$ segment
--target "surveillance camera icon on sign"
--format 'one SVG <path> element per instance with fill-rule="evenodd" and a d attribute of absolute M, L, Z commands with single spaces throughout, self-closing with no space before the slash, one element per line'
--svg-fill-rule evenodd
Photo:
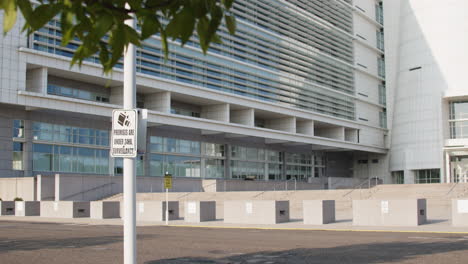
<path fill-rule="evenodd" d="M 130 123 L 129 116 L 123 113 L 120 113 L 119 117 L 118 118 L 118 124 L 122 126 L 128 126 L 126 127 L 130 126 Z"/>

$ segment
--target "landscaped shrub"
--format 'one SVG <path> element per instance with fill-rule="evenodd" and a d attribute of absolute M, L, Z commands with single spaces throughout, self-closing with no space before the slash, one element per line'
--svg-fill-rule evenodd
<path fill-rule="evenodd" d="M 23 199 L 19 197 L 17 197 L 13 200 L 16 201 L 23 201 Z"/>

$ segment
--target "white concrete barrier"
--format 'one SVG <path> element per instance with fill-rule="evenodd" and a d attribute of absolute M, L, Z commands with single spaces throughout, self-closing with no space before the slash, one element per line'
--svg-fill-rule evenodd
<path fill-rule="evenodd" d="M 15 202 L 13 201 L 0 201 L 0 215 L 4 216 L 7 215 L 15 215 Z"/>
<path fill-rule="evenodd" d="M 40 214 L 40 202 L 38 201 L 16 201 L 15 204 L 15 216 L 39 216 Z"/>
<path fill-rule="evenodd" d="M 199 222 L 216 220 L 216 201 L 186 201 L 184 211 L 184 221 L 187 222 L 197 223 Z"/>
<path fill-rule="evenodd" d="M 93 201 L 91 202 L 90 203 L 90 218 L 95 219 L 119 218 L 120 218 L 120 202 L 116 201 Z"/>
<path fill-rule="evenodd" d="M 303 200 L 303 220 L 304 224 L 315 225 L 321 225 L 335 222 L 335 200 Z"/>
<path fill-rule="evenodd" d="M 90 202 L 85 202 L 63 201 L 41 201 L 40 208 L 40 217 L 63 218 L 73 218 L 90 217 Z"/>
<path fill-rule="evenodd" d="M 141 201 L 137 202 L 136 213 L 136 217 L 137 221 L 165 221 L 166 201 Z M 177 220 L 179 217 L 179 201 L 169 201 L 169 220 Z"/>
<path fill-rule="evenodd" d="M 224 222 L 227 223 L 256 224 L 274 224 L 289 221 L 289 201 L 260 200 L 247 201 L 243 200 L 244 201 L 224 201 Z"/>
<path fill-rule="evenodd" d="M 462 200 L 464 199 L 458 200 L 454 199 L 453 201 L 452 199 L 452 225 L 455 226 L 468 226 L 468 199 Z"/>
<path fill-rule="evenodd" d="M 417 226 L 426 222 L 427 218 L 427 214 L 426 199 L 408 199 L 406 200 L 353 200 L 353 225 L 366 226 Z"/>

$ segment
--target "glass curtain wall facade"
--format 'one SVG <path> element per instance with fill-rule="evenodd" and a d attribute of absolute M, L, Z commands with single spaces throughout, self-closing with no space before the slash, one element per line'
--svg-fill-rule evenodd
<path fill-rule="evenodd" d="M 223 25 L 219 34 L 222 40 L 222 44 L 213 43 L 208 56 L 201 56 L 198 40 L 195 36 L 182 48 L 176 43 L 171 43 L 169 59 L 165 64 L 159 36 L 154 36 L 145 42 L 142 48 L 137 50 L 137 71 L 144 74 L 199 86 L 284 105 L 308 110 L 314 112 L 355 121 L 354 77 L 353 70 L 352 8 L 337 1 L 321 1 L 237 0 L 234 5 L 232 12 L 236 15 L 238 23 L 236 35 L 231 36 Z M 73 41 L 65 47 L 60 46 L 61 34 L 58 21 L 52 21 L 32 35 L 29 44 L 34 49 L 71 58 L 79 43 Z M 312 18 L 314 14 L 326 22 L 332 24 L 340 30 L 327 26 Z M 89 58 L 89 62 L 97 62 L 97 58 Z M 121 63 L 115 67 L 122 68 Z"/>
<path fill-rule="evenodd" d="M 248 179 L 263 180 L 285 180 L 294 179 L 306 181 L 310 178 L 326 177 L 326 158 L 319 153 L 311 154 L 300 154 L 261 148 L 258 148 L 155 136 L 151 136 L 147 155 L 137 155 L 137 176 L 155 176 L 162 177 L 167 172 L 175 177 Z M 70 173 L 110 175 L 123 175 L 123 160 L 119 158 L 113 158 L 109 156 L 109 131 L 103 130 L 38 122 L 32 122 L 32 170 L 36 172 Z M 12 166 L 14 170 L 23 170 L 23 145 L 27 142 L 24 138 L 24 120 L 14 120 L 13 136 L 13 162 Z"/>
<path fill-rule="evenodd" d="M 33 171 L 42 172 L 57 172 L 74 173 L 97 174 L 110 174 L 109 169 L 109 131 L 78 127 L 61 125 L 38 122 L 32 122 L 33 146 Z"/>

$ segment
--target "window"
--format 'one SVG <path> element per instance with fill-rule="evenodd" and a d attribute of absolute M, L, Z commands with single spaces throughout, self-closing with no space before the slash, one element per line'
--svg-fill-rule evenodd
<path fill-rule="evenodd" d="M 380 23 L 381 24 L 385 23 L 383 21 L 384 18 L 383 17 L 383 6 L 382 2 L 379 2 L 376 6 L 376 21 Z"/>
<path fill-rule="evenodd" d="M 377 47 L 379 50 L 383 51 L 384 49 L 384 34 L 383 30 L 380 30 L 376 31 Z"/>
<path fill-rule="evenodd" d="M 53 124 L 37 122 L 33 122 L 33 140 L 48 141 L 59 143 L 65 143 L 80 144 L 102 146 L 109 146 L 109 131 L 105 130 L 101 130 L 89 128 L 84 128 Z"/>
<path fill-rule="evenodd" d="M 416 184 L 438 183 L 442 182 L 441 181 L 440 174 L 440 169 L 427 169 L 425 170 L 416 170 L 415 172 L 416 176 L 415 181 Z"/>
<path fill-rule="evenodd" d="M 225 146 L 222 144 L 208 143 L 204 143 L 205 147 L 205 154 L 206 156 L 219 157 L 224 157 L 225 155 Z"/>
<path fill-rule="evenodd" d="M 12 169 L 15 170 L 23 170 L 23 143 L 21 142 L 13 142 L 13 150 Z"/>
<path fill-rule="evenodd" d="M 385 78 L 385 60 L 382 58 L 378 58 L 378 76 L 382 78 Z"/>
<path fill-rule="evenodd" d="M 404 171 L 394 171 L 390 174 L 392 174 L 393 182 L 396 184 L 404 184 Z"/>
<path fill-rule="evenodd" d="M 386 87 L 382 84 L 381 83 L 378 87 L 379 95 L 379 104 L 384 105 L 386 105 Z"/>
<path fill-rule="evenodd" d="M 88 91 L 77 89 L 75 88 L 65 87 L 58 85 L 52 84 L 48 84 L 47 87 L 47 93 L 53 95 L 55 95 L 80 99 L 91 101 L 102 102 L 108 103 L 109 101 L 109 95 L 100 93 L 96 93 Z"/>
<path fill-rule="evenodd" d="M 457 101 L 449 103 L 449 118 L 450 138 L 453 139 L 468 138 L 468 101 Z"/>
<path fill-rule="evenodd" d="M 380 112 L 379 113 L 379 124 L 381 128 L 387 128 L 387 114 L 386 109 L 384 109 Z"/>
<path fill-rule="evenodd" d="M 13 137 L 16 138 L 24 138 L 24 120 L 20 120 L 16 119 L 14 120 L 13 121 Z"/>
<path fill-rule="evenodd" d="M 56 172 L 70 172 L 96 174 L 109 174 L 109 149 L 98 149 L 66 146 L 43 144 L 35 144 L 33 146 L 33 171 Z"/>

